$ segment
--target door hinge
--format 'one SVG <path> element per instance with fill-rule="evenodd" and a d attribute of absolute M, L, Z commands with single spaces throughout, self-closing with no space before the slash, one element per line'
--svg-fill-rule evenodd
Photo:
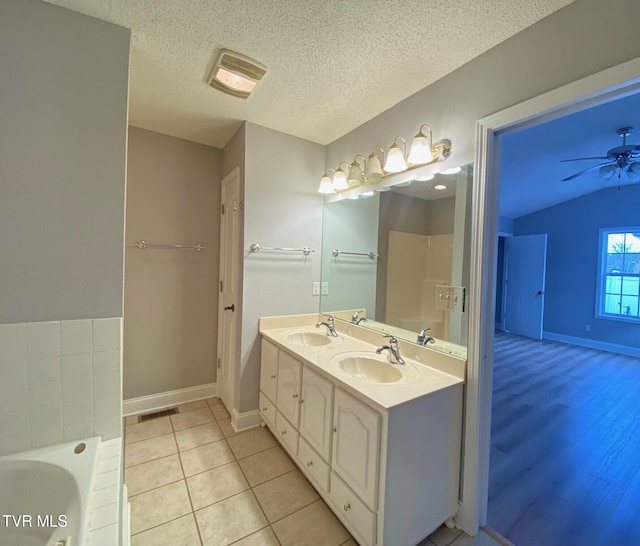
<path fill-rule="evenodd" d="M 224 216 L 225 212 L 225 206 L 223 203 L 221 206 L 221 212 Z"/>
<path fill-rule="evenodd" d="M 222 293 L 223 291 L 223 281 L 219 281 L 219 292 Z"/>
<path fill-rule="evenodd" d="M 221 365 L 221 360 L 219 357 L 217 360 L 217 368 L 220 369 Z"/>

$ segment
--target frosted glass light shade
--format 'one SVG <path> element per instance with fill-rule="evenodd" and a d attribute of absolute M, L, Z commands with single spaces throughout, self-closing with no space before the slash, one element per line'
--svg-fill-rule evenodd
<path fill-rule="evenodd" d="M 338 168 L 335 172 L 333 178 L 332 186 L 335 191 L 345 190 L 349 188 L 349 184 L 348 184 L 346 175 L 342 169 Z"/>
<path fill-rule="evenodd" d="M 614 175 L 617 170 L 617 165 L 605 165 L 599 169 L 598 173 L 600 177 L 606 180 L 610 180 Z"/>
<path fill-rule="evenodd" d="M 627 172 L 630 179 L 634 181 L 640 181 L 640 162 L 634 162 L 629 168 Z"/>
<path fill-rule="evenodd" d="M 321 179 L 317 192 L 321 194 L 334 194 L 335 192 L 333 188 L 331 179 L 326 172 Z"/>
<path fill-rule="evenodd" d="M 420 131 L 414 138 L 408 159 L 408 162 L 412 164 L 425 164 L 430 162 L 434 159 L 431 147 L 431 144 L 427 137 Z"/>
<path fill-rule="evenodd" d="M 367 179 L 378 179 L 384 176 L 380 160 L 376 154 L 373 151 L 369 156 L 366 162 L 365 169 L 364 177 Z"/>
<path fill-rule="evenodd" d="M 442 174 L 448 175 L 455 174 L 459 173 L 461 171 L 461 167 L 453 167 L 442 171 L 441 175 Z"/>
<path fill-rule="evenodd" d="M 354 162 L 350 164 L 348 179 L 349 186 L 354 185 L 361 183 L 363 179 L 363 175 L 362 170 L 359 164 L 354 159 Z"/>
<path fill-rule="evenodd" d="M 396 173 L 405 171 L 408 167 L 403 151 L 398 145 L 394 143 L 390 148 L 387 153 L 386 162 L 385 160 L 384 170 L 391 173 Z"/>

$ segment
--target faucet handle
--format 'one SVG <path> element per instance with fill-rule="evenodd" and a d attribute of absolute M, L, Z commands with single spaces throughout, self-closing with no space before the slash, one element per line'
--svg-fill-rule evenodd
<path fill-rule="evenodd" d="M 389 338 L 389 343 L 392 344 L 397 344 L 398 342 L 397 338 L 390 334 L 383 334 L 383 337 L 388 338 Z"/>

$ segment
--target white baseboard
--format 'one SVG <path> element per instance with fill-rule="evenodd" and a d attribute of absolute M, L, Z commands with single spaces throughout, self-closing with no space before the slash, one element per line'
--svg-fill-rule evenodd
<path fill-rule="evenodd" d="M 135 415 L 160 409 L 171 406 L 212 397 L 217 395 L 217 383 L 212 383 L 171 391 L 125 400 L 123 402 L 123 416 Z"/>
<path fill-rule="evenodd" d="M 543 334 L 543 339 L 551 340 L 596 349 L 631 356 L 640 357 L 640 348 L 631 347 L 623 345 L 606 342 L 578 337 L 554 333 L 545 331 Z"/>
<path fill-rule="evenodd" d="M 258 409 L 246 412 L 240 413 L 233 409 L 231 410 L 231 423 L 235 430 L 238 432 L 250 429 L 259 426 L 262 420 Z"/>

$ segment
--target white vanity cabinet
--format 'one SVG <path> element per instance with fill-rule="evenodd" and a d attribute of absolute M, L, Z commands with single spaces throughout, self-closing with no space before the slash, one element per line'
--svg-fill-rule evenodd
<path fill-rule="evenodd" d="M 260 404 L 261 415 L 276 437 L 337 516 L 361 546 L 414 546 L 458 511 L 462 410 L 462 381 L 389 407 L 380 406 L 360 391 L 349 386 L 290 347 L 281 348 L 263 338 Z"/>

